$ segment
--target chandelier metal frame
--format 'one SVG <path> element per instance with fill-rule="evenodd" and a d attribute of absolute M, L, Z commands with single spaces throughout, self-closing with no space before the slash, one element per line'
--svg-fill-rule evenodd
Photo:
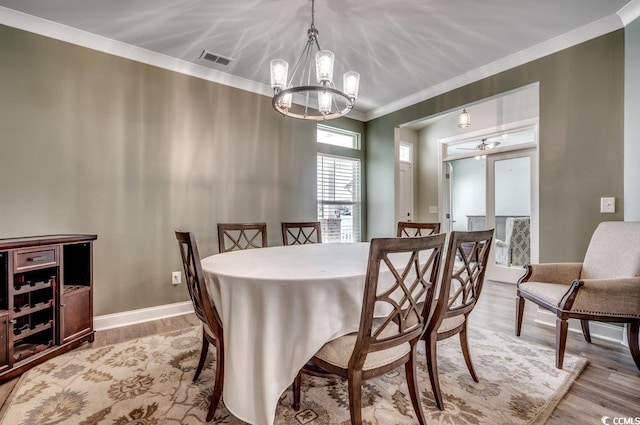
<path fill-rule="evenodd" d="M 359 83 L 359 74 L 352 71 L 345 73 L 343 77 L 345 91 L 338 90 L 333 82 L 333 53 L 322 50 L 318 41 L 319 32 L 315 27 L 315 0 L 311 0 L 311 25 L 307 32 L 307 41 L 300 56 L 295 64 L 291 77 L 284 85 L 287 78 L 288 65 L 285 60 L 277 59 L 271 61 L 271 79 L 274 92 L 272 103 L 273 108 L 283 116 L 306 120 L 314 120 L 319 121 L 337 118 L 346 114 L 353 108 L 357 95 Z M 330 55 L 329 71 L 324 73 L 322 79 L 318 67 L 321 66 L 318 55 Z M 317 98 L 319 103 L 317 109 L 309 105 L 312 98 Z M 278 71 L 274 71 L 274 65 L 277 61 L 282 68 Z M 316 75 L 318 85 L 314 85 L 312 79 Z M 315 61 L 317 73 L 311 72 Z M 274 72 L 280 72 L 280 79 L 276 76 L 274 80 Z M 319 105 L 324 100 L 324 106 Z M 316 58 L 314 62 L 314 49 Z"/>

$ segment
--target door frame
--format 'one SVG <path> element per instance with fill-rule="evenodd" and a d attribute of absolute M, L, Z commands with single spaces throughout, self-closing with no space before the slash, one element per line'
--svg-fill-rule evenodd
<path fill-rule="evenodd" d="M 530 160 L 530 200 L 531 204 L 530 219 L 530 263 L 539 263 L 539 225 L 538 202 L 539 198 L 537 189 L 538 171 L 537 149 L 533 148 L 526 148 L 517 150 L 489 155 L 486 158 L 486 215 L 488 227 L 495 227 L 495 164 L 497 161 L 528 157 Z M 516 283 L 519 278 L 523 276 L 524 272 L 523 267 L 510 267 L 497 264 L 494 260 L 495 238 L 491 248 L 490 257 L 493 261 L 489 261 L 486 274 L 489 279 L 505 282 Z"/>
<path fill-rule="evenodd" d="M 494 166 L 496 160 L 517 158 L 527 156 L 531 157 L 531 189 L 531 263 L 539 262 L 539 177 L 538 154 L 538 118 L 533 118 L 499 126 L 488 128 L 438 140 L 438 186 L 439 208 L 438 219 L 443 225 L 443 231 L 451 232 L 452 218 L 447 218 L 447 214 L 451 215 L 450 180 L 447 180 L 448 163 L 453 160 L 476 157 L 479 152 L 475 151 L 453 155 L 448 155 L 448 147 L 474 139 L 493 136 L 508 132 L 532 128 L 534 132 L 534 142 L 492 149 L 484 152 L 487 158 L 485 171 L 486 185 L 486 223 L 489 228 L 495 225 L 495 201 Z M 515 283 L 525 272 L 520 268 L 500 266 L 495 264 L 494 246 L 495 246 L 495 237 L 490 252 L 490 259 L 486 275 L 488 279 L 506 282 Z"/>
<path fill-rule="evenodd" d="M 415 143 L 407 141 L 401 139 L 401 135 L 400 128 L 396 126 L 394 134 L 394 209 L 395 223 L 402 221 L 413 221 L 415 216 L 416 194 L 416 169 L 415 164 L 416 148 Z M 406 145 L 410 146 L 411 152 L 410 172 L 411 186 L 410 200 L 411 208 L 410 215 L 411 219 L 407 220 L 406 216 L 401 216 L 400 211 L 400 198 L 399 194 L 400 180 L 399 176 L 401 163 L 399 156 L 399 150 L 401 145 Z"/>

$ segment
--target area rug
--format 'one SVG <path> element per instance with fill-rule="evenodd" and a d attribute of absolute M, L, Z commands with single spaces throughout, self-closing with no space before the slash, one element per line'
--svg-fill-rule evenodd
<path fill-rule="evenodd" d="M 2 425 L 68 424 L 79 425 L 108 424 L 122 425 L 203 424 L 212 388 L 214 353 L 210 352 L 209 361 L 197 383 L 191 381 L 199 358 L 201 330 L 195 327 L 186 330 L 153 336 L 109 346 L 79 350 L 59 356 L 23 374 L 4 410 Z M 475 384 L 466 369 L 457 337 L 437 343 L 440 376 L 446 409 L 443 413 L 435 407 L 424 360 L 424 344 L 419 345 L 418 377 L 423 408 L 429 424 L 541 424 L 546 420 L 586 364 L 587 360 L 566 354 L 563 371 L 554 367 L 554 351 L 505 335 L 475 328 L 470 331 L 470 347 L 480 382 Z M 291 408 L 291 390 L 287 390 L 280 399 L 275 421 L 277 425 L 349 424 L 347 388 L 342 380 L 305 377 L 303 381 L 302 407 L 298 413 Z M 363 384 L 363 423 L 367 425 L 417 425 L 405 382 L 404 367 Z M 243 423 L 228 412 L 221 402 L 212 423 L 238 425 Z"/>

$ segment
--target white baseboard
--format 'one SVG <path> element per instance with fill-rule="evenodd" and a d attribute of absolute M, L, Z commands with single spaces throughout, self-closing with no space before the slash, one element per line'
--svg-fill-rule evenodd
<path fill-rule="evenodd" d="M 626 339 L 626 328 L 621 326 L 612 325 L 612 324 L 594 321 L 590 321 L 589 324 L 590 334 L 592 338 L 596 338 L 620 344 L 624 344 Z M 535 322 L 542 325 L 553 327 L 555 330 L 557 316 L 548 310 L 538 309 L 536 313 L 536 317 Z M 572 332 L 582 334 L 582 331 L 580 321 L 576 319 L 569 319 L 569 331 Z"/>
<path fill-rule="evenodd" d="M 98 331 L 125 326 L 150 321 L 186 314 L 193 312 L 193 306 L 191 301 L 181 302 L 153 307 L 134 310 L 99 316 L 94 316 L 94 329 Z"/>

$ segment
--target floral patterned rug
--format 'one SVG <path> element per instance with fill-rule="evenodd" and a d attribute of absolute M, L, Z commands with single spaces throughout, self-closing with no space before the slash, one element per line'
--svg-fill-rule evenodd
<path fill-rule="evenodd" d="M 214 353 L 210 352 L 207 365 L 197 383 L 191 383 L 200 352 L 200 328 L 193 328 L 99 348 L 80 349 L 57 357 L 29 371 L 22 376 L 5 408 L 1 423 L 6 425 L 65 424 L 81 425 L 108 424 L 122 425 L 203 424 L 212 387 Z M 428 424 L 541 424 L 546 420 L 586 364 L 585 359 L 569 355 L 565 356 L 564 371 L 554 368 L 554 351 L 505 335 L 476 328 L 470 330 L 470 347 L 480 382 L 474 383 L 467 372 L 457 337 L 439 342 L 438 351 L 441 384 L 447 409 L 442 413 L 435 408 L 423 355 L 418 365 L 418 377 L 423 407 Z M 302 405 L 299 413 L 291 409 L 291 390 L 285 391 L 278 407 L 275 423 L 281 425 L 349 424 L 347 388 L 342 380 L 305 377 L 303 381 Z M 363 424 L 396 425 L 417 425 L 406 386 L 403 367 L 378 378 L 368 381 L 363 386 Z M 228 412 L 221 403 L 212 423 L 238 425 L 243 423 Z M 424 355 L 424 346 L 421 342 L 418 350 Z"/>

